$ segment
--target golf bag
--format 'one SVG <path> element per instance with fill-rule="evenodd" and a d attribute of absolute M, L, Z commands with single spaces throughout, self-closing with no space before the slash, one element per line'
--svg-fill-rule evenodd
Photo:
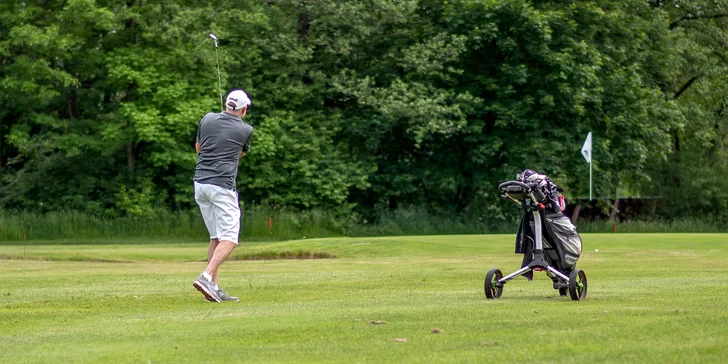
<path fill-rule="evenodd" d="M 571 220 L 561 212 L 565 209 L 564 199 L 561 193 L 563 189 L 550 181 L 548 177 L 528 169 L 517 175 L 517 180 L 536 187 L 533 192 L 536 199 L 543 207 L 540 211 L 543 236 L 543 247 L 544 257 L 548 263 L 568 276 L 570 272 L 574 269 L 582 251 L 582 240 Z M 524 211 L 516 236 L 515 253 L 524 255 L 521 267 L 527 267 L 533 260 L 534 241 L 535 237 L 534 218 L 532 214 Z M 529 271 L 523 276 L 530 280 L 533 278 L 533 272 Z"/>

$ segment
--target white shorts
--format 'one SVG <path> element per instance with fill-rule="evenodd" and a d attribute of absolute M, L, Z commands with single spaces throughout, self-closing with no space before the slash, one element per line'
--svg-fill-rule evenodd
<path fill-rule="evenodd" d="M 238 244 L 240 225 L 240 211 L 237 192 L 213 185 L 194 182 L 195 199 L 200 208 L 203 219 L 210 235 L 210 239 L 228 240 Z"/>

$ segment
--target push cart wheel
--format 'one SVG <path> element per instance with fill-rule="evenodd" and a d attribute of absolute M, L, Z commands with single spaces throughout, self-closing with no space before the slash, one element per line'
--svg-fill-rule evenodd
<path fill-rule="evenodd" d="M 587 278 L 585 273 L 582 270 L 576 269 L 570 273 L 569 278 L 569 285 L 568 289 L 572 300 L 584 300 L 587 295 Z"/>
<path fill-rule="evenodd" d="M 567 287 L 563 287 L 558 289 L 561 297 L 565 297 L 569 295 L 569 292 Z"/>
<path fill-rule="evenodd" d="M 503 277 L 501 270 L 494 268 L 487 272 L 485 279 L 484 286 L 485 295 L 487 299 L 495 299 L 500 297 L 503 291 L 503 286 L 496 283 Z"/>

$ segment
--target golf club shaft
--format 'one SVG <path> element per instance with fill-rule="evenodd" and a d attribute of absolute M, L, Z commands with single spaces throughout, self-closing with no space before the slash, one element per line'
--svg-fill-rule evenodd
<path fill-rule="evenodd" d="M 219 95 L 221 106 L 221 111 L 224 111 L 223 96 L 222 96 L 221 75 L 219 57 L 217 47 L 216 48 L 217 65 L 218 81 L 218 87 Z"/>
<path fill-rule="evenodd" d="M 221 111 L 224 111 L 225 109 L 223 101 L 222 91 L 221 80 L 221 76 L 220 63 L 218 49 L 218 40 L 217 36 L 210 32 L 209 36 L 212 40 L 213 38 L 215 48 L 217 63 L 218 86 L 218 90 L 220 99 L 221 107 Z"/>

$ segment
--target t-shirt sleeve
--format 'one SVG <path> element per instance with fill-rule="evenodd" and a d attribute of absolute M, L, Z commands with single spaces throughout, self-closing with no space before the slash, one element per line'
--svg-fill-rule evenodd
<path fill-rule="evenodd" d="M 250 132 L 249 132 L 246 140 L 244 141 L 243 146 L 243 152 L 247 153 L 248 152 L 249 152 L 252 140 L 254 129 L 251 128 Z"/>
<path fill-rule="evenodd" d="M 198 124 L 197 136 L 196 137 L 196 142 L 200 142 L 201 134 L 201 128 L 202 124 L 209 114 L 209 113 L 204 116 L 203 117 Z"/>

